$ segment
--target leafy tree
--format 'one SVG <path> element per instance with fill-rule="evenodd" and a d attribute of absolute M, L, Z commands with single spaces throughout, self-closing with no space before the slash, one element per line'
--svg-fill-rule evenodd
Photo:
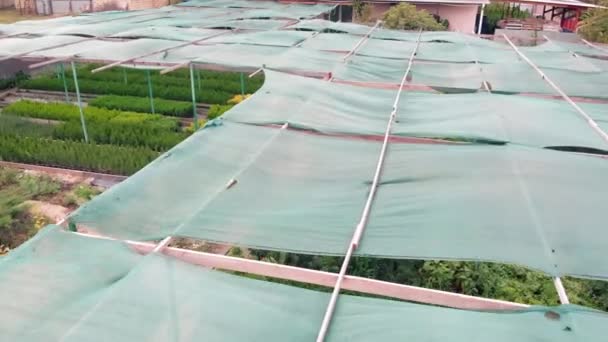
<path fill-rule="evenodd" d="M 384 26 L 391 29 L 414 30 L 421 29 L 427 31 L 432 31 L 445 30 L 448 28 L 443 24 L 438 22 L 430 13 L 425 10 L 417 10 L 415 6 L 407 3 L 401 3 L 401 4 L 394 6 L 384 14 Z"/>
<path fill-rule="evenodd" d="M 597 8 L 593 9 L 590 9 L 585 12 L 582 17 L 583 20 L 580 23 L 578 29 L 578 33 L 586 39 L 592 41 L 602 43 L 608 43 L 608 9 L 602 8 Z M 602 0 L 597 4 L 608 7 L 608 0 Z"/>

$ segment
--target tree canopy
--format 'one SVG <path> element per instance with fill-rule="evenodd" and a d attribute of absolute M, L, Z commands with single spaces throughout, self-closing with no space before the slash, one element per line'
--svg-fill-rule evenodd
<path fill-rule="evenodd" d="M 608 9 L 602 8 L 598 8 L 594 9 L 590 9 L 583 14 L 581 23 L 579 24 L 578 33 L 584 38 L 591 41 L 602 43 L 608 43 Z M 608 8 L 608 0 L 601 0 L 597 3 Z"/>
<path fill-rule="evenodd" d="M 425 10 L 417 10 L 415 6 L 407 3 L 401 3 L 395 6 L 394 6 L 384 14 L 384 26 L 391 29 L 414 30 L 421 29 L 425 31 L 430 31 L 447 30 L 447 22 L 441 23 L 436 20 L 430 13 Z"/>

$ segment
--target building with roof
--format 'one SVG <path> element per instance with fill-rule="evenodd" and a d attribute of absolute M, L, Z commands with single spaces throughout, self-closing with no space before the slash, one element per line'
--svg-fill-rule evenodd
<path fill-rule="evenodd" d="M 554 31 L 575 32 L 582 13 L 585 9 L 602 7 L 594 4 L 576 0 L 534 0 L 512 1 L 496 0 L 497 3 L 504 3 L 505 7 L 505 28 L 515 30 L 529 30 Z M 533 17 L 523 20 L 509 18 L 509 10 L 515 6 L 529 11 Z"/>

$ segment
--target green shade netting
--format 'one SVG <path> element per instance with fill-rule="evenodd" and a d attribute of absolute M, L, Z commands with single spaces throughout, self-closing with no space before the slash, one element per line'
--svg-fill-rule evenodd
<path fill-rule="evenodd" d="M 220 193 L 210 201 L 204 204 L 177 228 L 176 234 L 197 237 L 215 241 L 238 240 L 249 246 L 268 247 L 275 249 L 297 251 L 315 251 L 334 254 L 346 251 L 351 235 L 358 221 L 367 197 L 370 183 L 381 147 L 379 143 L 346 139 L 328 138 L 283 129 L 271 143 L 261 150 L 254 161 L 241 173 L 234 178 L 239 182 L 228 190 Z"/>
<path fill-rule="evenodd" d="M 603 178 L 608 170 L 608 163 L 605 158 L 523 147 L 470 145 L 456 146 L 391 144 L 379 189 L 358 254 L 391 257 L 482 260 L 525 265 L 558 276 L 567 274 L 583 277 L 608 278 L 608 265 L 602 262 L 608 243 L 605 238 L 604 195 L 608 188 Z"/>
<path fill-rule="evenodd" d="M 342 137 L 326 137 L 297 131 L 242 125 L 226 122 L 222 126 L 204 129 L 118 186 L 103 194 L 76 211 L 71 220 L 85 229 L 120 238 L 143 240 L 175 235 L 260 248 L 324 254 L 343 254 L 362 211 L 380 150 L 380 141 L 368 141 Z M 600 262 L 608 245 L 607 239 L 599 239 L 603 233 L 603 195 L 608 189 L 603 177 L 608 171 L 608 164 L 604 158 L 517 146 L 465 145 L 421 145 L 392 143 L 371 217 L 358 253 L 382 257 L 429 258 L 479 260 L 521 264 L 555 275 L 571 275 L 602 278 L 608 276 L 608 267 Z M 237 182 L 227 189 L 233 178 Z"/>
<path fill-rule="evenodd" d="M 183 41 L 195 41 L 210 36 L 219 34 L 223 31 L 216 30 L 193 28 L 186 28 L 155 26 L 150 26 L 143 28 L 138 28 L 126 31 L 113 35 L 116 38 L 146 38 L 161 39 Z"/>
<path fill-rule="evenodd" d="M 213 24 L 205 25 L 205 27 L 212 28 L 222 28 L 226 27 L 235 29 L 250 30 L 271 30 L 278 29 L 286 25 L 290 22 L 289 20 L 271 19 L 243 19 L 241 20 L 237 20 L 219 21 Z"/>
<path fill-rule="evenodd" d="M 594 59 L 582 57 L 576 57 L 568 52 L 549 52 L 551 53 L 534 51 L 522 51 L 533 63 L 542 68 L 559 69 L 584 72 L 593 72 L 602 71 L 591 61 Z"/>
<path fill-rule="evenodd" d="M 403 94 L 398 111 L 401 119 L 393 125 L 392 134 L 405 136 L 510 142 L 542 147 L 551 146 L 581 146 L 608 150 L 608 142 L 604 141 L 572 107 L 563 101 L 483 93 L 442 95 L 408 92 Z M 265 70 L 266 81 L 262 89 L 241 105 L 235 107 L 224 116 L 227 120 L 258 124 L 282 124 L 286 122 L 293 126 L 331 133 L 341 133 L 383 135 L 397 90 L 376 89 L 330 82 L 322 80 L 297 76 Z M 603 106 L 590 104 L 586 110 L 593 116 L 601 116 Z"/>
<path fill-rule="evenodd" d="M 591 56 L 607 56 L 608 53 L 604 52 L 600 50 L 589 46 L 582 43 L 575 43 L 559 41 L 551 40 L 551 41 L 542 43 L 534 47 L 527 47 L 526 50 L 530 51 L 534 50 L 538 51 L 551 52 L 568 52 L 586 55 Z"/>
<path fill-rule="evenodd" d="M 46 37 L 34 38 L 8 38 L 0 39 L 0 56 L 8 56 L 16 54 L 21 54 L 36 50 L 58 45 L 77 42 L 84 39 L 80 37 L 58 36 L 44 36 Z"/>
<path fill-rule="evenodd" d="M 239 34 L 224 35 L 213 38 L 207 41 L 207 43 L 238 44 L 259 45 L 282 46 L 288 47 L 293 46 L 310 37 L 313 34 L 309 32 L 291 31 L 266 31 L 262 32 L 255 32 Z"/>
<path fill-rule="evenodd" d="M 195 59 L 195 63 L 218 65 L 230 67 L 243 67 L 256 69 L 262 67 L 263 64 L 268 63 L 274 59 L 278 59 L 287 49 L 286 47 L 255 45 L 225 44 L 218 44 L 209 47 L 209 51 Z"/>
<path fill-rule="evenodd" d="M 86 25 L 80 24 L 74 24 L 64 25 L 51 29 L 47 32 L 44 33 L 47 35 L 73 35 L 99 37 L 110 36 L 117 33 L 134 29 L 140 26 L 136 23 L 128 22 L 107 22 L 109 23 L 101 22 L 103 23 L 87 24 Z"/>
<path fill-rule="evenodd" d="M 131 58 L 165 49 L 177 46 L 184 43 L 169 40 L 149 39 L 142 38 L 118 43 L 117 44 L 114 50 L 109 50 L 105 47 L 78 53 L 78 57 L 88 59 L 120 60 Z"/>
<path fill-rule="evenodd" d="M 290 48 L 278 56 L 273 56 L 265 63 L 268 68 L 271 68 L 297 72 L 299 71 L 306 72 L 328 73 L 333 71 L 338 65 L 343 64 L 343 59 L 344 55 L 332 52 L 316 50 L 309 50 L 301 48 Z"/>
<path fill-rule="evenodd" d="M 546 307 L 535 307 L 522 311 L 510 313 L 494 313 L 456 310 L 410 304 L 404 305 L 396 302 L 378 301 L 372 299 L 346 296 L 341 296 L 337 306 L 336 315 L 332 323 L 329 336 L 329 341 L 373 341 L 377 340 L 388 341 L 433 341 L 479 342 L 486 341 L 502 342 L 525 341 L 552 342 L 559 341 L 596 341 L 604 336 L 606 314 L 576 306 L 570 305 L 550 309 L 561 316 L 558 321 L 549 320 Z"/>
<path fill-rule="evenodd" d="M 0 328 L 6 341 L 35 342 L 41 341 L 88 342 L 166 341 L 185 342 L 204 340 L 215 341 L 309 341 L 316 337 L 330 294 L 242 277 L 200 267 L 160 254 L 140 256 L 119 242 L 83 237 L 61 231 L 55 226 L 48 226 L 30 242 L 9 254 L 0 263 Z M 594 341 L 602 339 L 607 318 L 605 313 L 576 306 L 534 307 L 525 310 L 500 313 L 460 310 L 378 299 L 340 295 L 327 341 L 413 340 L 440 341 L 448 337 L 452 341 L 517 341 L 526 342 L 549 341 L 553 342 Z"/>
<path fill-rule="evenodd" d="M 89 51 L 101 51 L 105 50 L 111 53 L 115 49 L 119 49 L 123 46 L 121 42 L 104 41 L 94 40 L 87 40 L 81 42 L 59 47 L 47 49 L 47 50 L 29 53 L 27 57 L 44 57 L 51 58 L 68 57 L 85 53 Z M 81 40 L 84 38 L 77 38 Z"/>
<path fill-rule="evenodd" d="M 307 40 L 302 44 L 302 47 L 308 49 L 322 50 L 345 51 L 349 51 L 353 49 L 356 45 L 363 37 L 339 33 L 320 33 L 314 37 Z M 300 31 L 294 31 L 297 32 L 302 32 Z"/>
<path fill-rule="evenodd" d="M 213 126 L 204 128 L 150 164 L 139 172 L 137 177 L 130 177 L 120 185 L 105 192 L 94 201 L 82 206 L 73 216 L 73 220 L 108 235 L 129 239 L 161 239 L 173 232 L 183 221 L 192 215 L 219 192 L 223 191 L 230 178 L 237 176 L 279 131 L 271 128 L 257 128 L 244 125 L 226 123 L 218 127 Z M 241 137 L 235 140 L 227 137 Z"/>
<path fill-rule="evenodd" d="M 410 56 L 416 47 L 416 43 L 412 42 L 392 41 L 376 39 L 368 39 L 361 47 L 356 54 L 374 57 L 387 58 L 395 58 L 409 60 Z M 377 63 L 383 63 L 380 59 Z"/>
<path fill-rule="evenodd" d="M 400 83 L 404 73 L 407 68 L 407 60 L 395 59 L 380 59 L 373 57 L 354 55 L 347 60 L 347 64 L 342 62 L 343 56 L 339 56 L 339 62 L 332 71 L 335 79 L 364 82 L 375 82 Z"/>

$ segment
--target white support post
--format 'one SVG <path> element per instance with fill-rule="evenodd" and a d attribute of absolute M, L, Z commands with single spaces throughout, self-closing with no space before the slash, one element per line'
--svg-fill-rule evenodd
<path fill-rule="evenodd" d="M 171 47 L 136 56 L 125 59 L 111 63 L 101 67 L 95 69 L 90 72 L 95 73 L 112 68 L 113 67 L 133 61 L 139 59 L 163 53 L 175 49 L 198 43 L 218 36 L 233 32 L 234 31 L 227 31 L 219 33 L 204 38 L 198 39 L 179 44 Z"/>
<path fill-rule="evenodd" d="M 561 304 L 570 304 L 568 296 L 560 278 L 561 277 L 555 277 L 554 280 L 554 284 L 558 294 L 559 298 Z"/>
<path fill-rule="evenodd" d="M 586 62 L 586 65 L 592 69 L 592 70 L 597 72 L 601 71 L 601 70 L 597 68 L 597 67 L 587 60 L 581 58 L 581 56 L 575 52 L 569 49 L 562 48 L 563 50 L 568 52 L 580 62 Z M 559 46 L 559 44 L 554 42 L 545 35 L 543 35 L 543 37 L 547 42 L 552 43 L 558 46 Z"/>
<path fill-rule="evenodd" d="M 330 287 L 334 285 L 339 275 L 335 273 L 314 270 L 298 267 L 242 258 L 184 249 L 163 244 L 166 239 L 157 244 L 147 242 L 123 241 L 137 252 L 144 255 L 155 251 L 188 263 L 205 267 L 252 274 L 316 285 Z M 394 283 L 361 277 L 345 275 L 342 289 L 358 292 L 416 302 L 468 310 L 485 310 L 502 311 L 521 310 L 530 306 L 523 304 L 460 294 Z M 66 231 L 65 234 L 75 234 L 91 238 L 115 240 L 108 237 L 77 232 L 75 233 Z"/>
<path fill-rule="evenodd" d="M 261 68 L 258 69 L 252 73 L 251 72 L 248 76 L 248 78 L 252 78 L 253 77 L 264 70 L 266 67 L 264 63 Z"/>
<path fill-rule="evenodd" d="M 608 54 L 608 49 L 605 49 L 596 45 L 591 43 L 588 41 L 584 39 L 581 39 L 585 44 L 591 47 Z"/>
<path fill-rule="evenodd" d="M 74 41 L 72 42 L 59 44 L 42 48 L 35 49 L 25 52 L 10 55 L 2 57 L 0 57 L 0 62 L 10 59 L 22 57 L 35 52 L 38 52 L 55 48 L 63 47 L 76 44 L 90 40 L 93 40 L 97 38 L 85 38 L 85 39 Z"/>
<path fill-rule="evenodd" d="M 486 92 L 491 93 L 491 89 L 488 83 L 485 78 L 485 73 L 484 75 L 483 69 L 479 63 L 477 56 L 477 55 L 469 43 L 467 38 L 467 40 L 465 40 L 465 44 L 469 50 L 472 56 L 476 66 L 479 68 L 480 73 L 482 77 L 482 84 Z"/>
<path fill-rule="evenodd" d="M 171 236 L 168 236 L 156 245 L 152 251 L 152 253 L 157 253 L 162 252 L 162 250 L 166 248 L 169 244 L 171 242 L 172 238 Z"/>
<path fill-rule="evenodd" d="M 81 99 L 80 91 L 78 82 L 77 73 L 77 69 L 76 69 L 74 61 L 71 61 L 71 68 L 72 70 L 75 89 L 80 116 L 81 122 L 84 138 L 87 143 L 89 142 L 87 129 L 86 126 L 86 121 L 84 115 L 83 107 Z"/>
<path fill-rule="evenodd" d="M 367 40 L 371 35 L 373 31 L 377 29 L 381 22 L 379 19 L 374 26 L 360 39 L 354 47 L 350 50 L 346 56 L 344 56 L 343 61 L 344 62 L 352 55 L 356 53 L 357 50 L 361 47 L 363 43 L 367 41 Z"/>
<path fill-rule="evenodd" d="M 56 63 L 70 61 L 75 56 L 67 56 L 69 57 L 65 57 L 55 58 L 32 64 L 27 67 L 30 69 L 34 69 L 48 65 L 54 64 Z"/>
<path fill-rule="evenodd" d="M 482 4 L 481 7 L 480 15 L 479 20 L 478 26 L 477 35 L 481 35 L 482 27 L 483 23 L 483 19 L 485 7 L 485 4 Z"/>
<path fill-rule="evenodd" d="M 565 100 L 586 120 L 590 127 L 596 131 L 607 143 L 608 141 L 608 134 L 602 130 L 596 122 L 582 109 L 566 94 L 539 68 L 519 50 L 505 34 L 502 34 L 504 38 L 520 57 L 525 61 L 555 90 Z"/>
<path fill-rule="evenodd" d="M 324 342 L 326 336 L 331 322 L 337 301 L 352 255 L 359 244 L 363 233 L 367 224 L 372 204 L 376 194 L 388 146 L 388 143 L 392 127 L 397 115 L 398 107 L 402 91 L 408 75 L 410 71 L 419 46 L 422 31 L 420 29 L 415 49 L 412 52 L 409 59 L 407 68 L 402 78 L 389 118 L 387 125 L 381 150 L 370 191 L 360 220 L 354 232 L 347 251 L 337 279 L 327 308 L 316 340 L 318 342 Z"/>

